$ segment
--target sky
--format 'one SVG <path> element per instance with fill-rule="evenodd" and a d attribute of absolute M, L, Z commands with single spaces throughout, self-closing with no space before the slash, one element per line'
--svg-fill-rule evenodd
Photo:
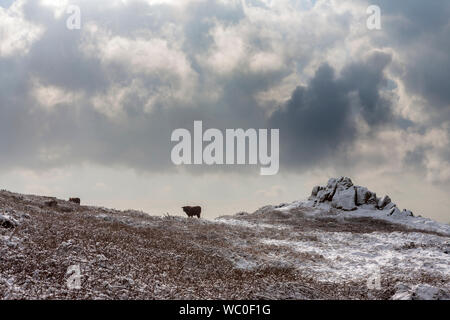
<path fill-rule="evenodd" d="M 330 177 L 349 176 L 356 185 L 366 186 L 380 196 L 388 194 L 398 206 L 442 222 L 450 222 L 450 2 L 446 0 L 352 1 L 314 0 L 89 0 L 0 0 L 0 187 L 11 191 L 68 198 L 78 196 L 83 203 L 108 207 L 143 210 L 151 214 L 182 215 L 181 205 L 201 205 L 207 218 L 244 211 L 251 212 L 262 206 L 308 198 L 313 186 L 325 184 Z M 279 129 L 279 173 L 271 176 L 260 176 L 258 165 L 210 165 L 176 166 L 171 160 L 171 133 L 178 128 L 192 129 L 195 120 L 202 120 L 204 128 Z M 373 4 L 380 8 L 380 28 L 369 28 L 367 22 L 371 15 L 367 10 Z M 73 28 L 73 5 L 80 10 L 79 28 Z"/>

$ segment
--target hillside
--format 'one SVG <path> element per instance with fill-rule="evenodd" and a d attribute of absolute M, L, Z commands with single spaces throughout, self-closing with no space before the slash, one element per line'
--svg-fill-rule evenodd
<path fill-rule="evenodd" d="M 240 213 L 211 220 L 170 216 L 158 217 L 135 211 L 124 211 L 81 205 L 54 198 L 18 194 L 6 191 L 0 191 L 0 299 L 450 299 L 450 226 L 415 216 L 408 210 L 401 211 L 387 197 L 380 198 L 365 188 L 354 186 L 349 178 L 331 179 L 325 187 L 315 187 L 309 200 L 264 207 L 253 213 Z M 80 289 L 69 289 L 67 282 L 70 276 L 67 272 L 70 266 L 79 266 L 81 273 Z"/>

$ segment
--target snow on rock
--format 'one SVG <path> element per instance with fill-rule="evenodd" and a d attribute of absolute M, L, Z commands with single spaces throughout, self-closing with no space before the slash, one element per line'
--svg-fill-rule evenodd
<path fill-rule="evenodd" d="M 402 212 L 396 207 L 395 207 L 391 209 L 390 208 L 388 215 L 389 216 L 402 216 Z"/>
<path fill-rule="evenodd" d="M 405 208 L 402 212 L 403 215 L 408 217 L 412 217 L 414 216 L 412 212 L 412 211 L 406 209 Z"/>
<path fill-rule="evenodd" d="M 411 212 L 407 210 L 401 211 L 397 208 L 394 208 L 395 212 L 391 214 L 389 210 L 375 210 L 369 209 L 360 208 L 350 213 L 346 212 L 338 213 L 339 216 L 346 217 L 369 217 L 374 219 L 383 220 L 391 223 L 404 225 L 409 228 L 414 229 L 439 233 L 446 236 L 450 236 L 450 225 L 440 223 L 430 219 L 421 217 L 414 217 Z"/>
<path fill-rule="evenodd" d="M 391 201 L 390 197 L 386 195 L 387 196 L 385 196 L 381 199 L 379 200 L 378 204 L 378 208 L 381 209 L 385 208 L 387 205 L 391 203 Z"/>
<path fill-rule="evenodd" d="M 405 284 L 401 283 L 396 286 L 396 292 L 391 299 L 394 300 L 450 300 L 450 292 L 444 289 L 435 287 L 427 284 L 420 284 L 413 286 L 409 286 Z"/>
<path fill-rule="evenodd" d="M 334 208 L 341 209 L 346 211 L 350 211 L 355 210 L 358 202 L 362 204 L 366 202 L 370 196 L 366 190 L 362 190 L 358 191 L 354 186 L 350 178 L 346 177 L 342 177 L 337 179 L 333 178 L 329 179 L 327 185 L 323 187 L 321 186 L 315 186 L 312 191 L 310 199 L 322 203 L 327 202 L 331 202 L 331 204 Z"/>
<path fill-rule="evenodd" d="M 391 198 L 387 195 L 381 198 L 377 197 L 375 192 L 368 190 L 368 188 L 360 186 L 355 186 L 350 178 L 346 177 L 342 177 L 338 178 L 330 178 L 326 186 L 315 186 L 312 191 L 311 195 L 308 199 L 314 201 L 315 206 L 318 203 L 328 203 L 334 208 L 346 211 L 352 211 L 360 208 L 369 209 L 390 210 L 386 215 L 393 216 L 413 216 L 412 212 L 408 210 L 401 211 L 397 208 L 396 204 L 392 202 Z"/>
<path fill-rule="evenodd" d="M 316 195 L 315 196 L 319 201 L 320 202 L 331 201 L 333 198 L 334 194 L 335 194 L 338 183 L 336 179 L 332 178 L 331 178 L 325 187 L 318 186 L 313 189 L 313 193 L 312 196 L 314 196 L 314 192 L 317 191 Z"/>
<path fill-rule="evenodd" d="M 396 204 L 391 202 L 389 203 L 386 205 L 385 205 L 383 209 L 386 210 L 390 210 L 396 207 Z"/>
<path fill-rule="evenodd" d="M 346 211 L 350 211 L 355 210 L 357 209 L 355 201 L 356 195 L 355 188 L 352 186 L 347 189 L 338 189 L 333 197 L 331 204 L 334 208 L 341 209 Z"/>
<path fill-rule="evenodd" d="M 356 190 L 356 205 L 358 206 L 366 204 L 371 204 L 375 207 L 377 203 L 377 199 L 376 194 L 368 190 L 366 187 L 354 186 Z"/>
<path fill-rule="evenodd" d="M 442 224 L 427 218 L 420 217 L 415 217 L 412 211 L 405 209 L 401 211 L 388 195 L 381 198 L 377 197 L 376 193 L 369 190 L 366 187 L 353 185 L 352 179 L 346 177 L 330 178 L 326 186 L 315 186 L 312 190 L 311 195 L 306 202 L 295 202 L 285 207 L 291 209 L 294 207 L 309 207 L 316 210 L 317 214 L 329 211 L 330 208 L 341 209 L 334 214 L 344 217 L 368 217 L 387 221 L 391 223 L 401 224 L 414 229 L 436 232 L 446 235 L 450 235 L 450 225 Z"/>
<path fill-rule="evenodd" d="M 357 209 L 357 206 L 367 205 L 376 207 L 381 209 L 391 203 L 391 199 L 387 196 L 380 199 L 376 197 L 376 193 L 370 191 L 365 187 L 355 186 L 350 178 L 346 177 L 342 177 L 338 178 L 330 178 L 326 186 L 315 186 L 312 191 L 311 195 L 309 199 L 321 203 L 330 202 L 333 207 L 347 211 L 351 211 Z"/>

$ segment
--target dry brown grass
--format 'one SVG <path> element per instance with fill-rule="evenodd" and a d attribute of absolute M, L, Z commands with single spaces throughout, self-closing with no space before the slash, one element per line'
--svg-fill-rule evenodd
<path fill-rule="evenodd" d="M 82 206 L 58 200 L 57 208 L 48 208 L 43 202 L 51 198 L 27 197 L 0 191 L 0 206 L 1 210 L 25 214 L 18 227 L 13 230 L 0 228 L 0 236 L 6 236 L 10 241 L 0 241 L 0 298 L 15 299 L 364 299 L 368 297 L 366 286 L 363 282 L 333 283 L 322 282 L 301 272 L 294 265 L 275 264 L 263 259 L 271 255 L 287 256 L 298 261 L 320 261 L 324 258 L 319 255 L 298 252 L 260 243 L 261 230 L 178 217 L 153 217 L 134 211 L 121 212 L 98 208 Z M 295 221 L 284 214 L 269 212 L 270 218 L 294 227 L 298 230 L 322 229 L 344 231 L 360 231 L 365 221 L 349 222 L 341 226 L 330 220 L 325 219 L 314 221 L 305 218 L 299 223 L 300 211 Z M 82 277 L 81 290 L 69 290 L 66 285 L 68 267 L 75 264 L 81 265 Z M 274 239 L 290 239 L 289 230 L 269 229 L 265 235 Z M 255 261 L 255 268 L 238 269 L 233 261 L 243 257 L 248 261 Z M 375 293 L 375 298 L 388 298 L 392 290 L 389 279 L 383 279 L 387 286 L 383 292 Z M 301 237 L 306 241 L 319 241 L 315 236 L 297 234 L 293 239 Z M 363 230 L 368 232 L 391 226 L 374 225 Z M 251 215 L 245 218 L 250 221 L 257 218 Z"/>

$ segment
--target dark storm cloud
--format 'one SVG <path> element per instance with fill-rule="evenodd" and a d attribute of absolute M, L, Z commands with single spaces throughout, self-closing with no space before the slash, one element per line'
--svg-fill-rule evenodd
<path fill-rule="evenodd" d="M 450 12 L 450 1 L 442 0 L 426 2 L 418 0 L 406 1 L 393 1 L 383 0 L 378 2 L 386 16 L 384 19 L 383 34 L 374 42 L 378 45 L 390 46 L 395 51 L 402 62 L 402 68 L 398 75 L 402 80 L 406 88 L 408 95 L 421 96 L 424 100 L 423 110 L 425 122 L 411 127 L 415 130 L 425 132 L 438 128 L 447 132 L 447 137 L 450 137 L 450 85 L 450 26 L 449 22 Z M 439 177 L 432 178 L 440 183 L 449 183 L 449 179 L 439 172 L 446 172 L 450 165 L 450 146 L 447 141 L 447 146 L 442 145 L 438 149 L 430 145 L 420 146 L 405 154 L 404 161 L 406 168 L 413 169 L 418 174 L 430 172 L 427 166 L 431 159 L 440 161 L 440 168 L 430 170 Z M 442 138 L 441 144 L 446 140 Z"/>
<path fill-rule="evenodd" d="M 381 8 L 382 17 L 384 14 L 383 24 L 383 28 L 386 28 L 388 33 L 395 33 L 390 37 L 390 41 L 405 44 L 410 41 L 414 41 L 423 35 L 429 36 L 440 30 L 448 24 L 448 19 L 450 12 L 450 6 L 447 0 L 438 0 L 427 2 L 420 0 L 402 0 L 398 1 L 380 0 L 375 3 Z"/>
<path fill-rule="evenodd" d="M 427 1 L 416 0 L 406 1 L 396 1 L 382 0 L 377 3 L 382 8 L 383 34 L 374 42 L 378 45 L 391 46 L 402 56 L 405 66 L 402 77 L 411 92 L 422 95 L 429 103 L 429 108 L 438 109 L 439 114 L 443 109 L 448 109 L 450 105 L 450 92 L 449 88 L 450 78 L 450 27 L 449 21 L 450 13 L 450 2 L 445 0 Z M 445 121 L 450 120 L 448 112 Z"/>
<path fill-rule="evenodd" d="M 70 32 L 60 21 L 51 26 L 39 41 L 32 47 L 29 58 L 28 65 L 28 70 L 30 75 L 37 75 L 44 83 L 51 84 L 57 84 L 58 86 L 72 90 L 82 90 L 88 92 L 92 92 L 103 89 L 109 85 L 108 78 L 106 78 L 99 61 L 91 58 L 87 58 L 78 51 L 78 47 L 80 42 L 80 32 Z"/>
<path fill-rule="evenodd" d="M 205 120 L 205 126 L 223 129 L 237 127 L 259 127 L 264 124 L 264 113 L 255 100 L 254 94 L 269 87 L 286 75 L 286 71 L 266 74 L 266 79 L 259 75 L 237 72 L 217 81 L 223 92 L 214 106 L 200 98 L 188 107 L 157 104 L 151 113 L 143 111 L 145 102 L 137 96 L 128 96 L 122 103 L 126 117 L 117 121 L 111 119 L 93 109 L 90 99 L 95 93 L 105 92 L 113 83 L 128 84 L 137 77 L 119 65 L 102 65 L 99 59 L 80 53 L 81 31 L 70 31 L 65 26 L 65 19 L 55 19 L 51 10 L 32 0 L 24 6 L 25 17 L 35 23 L 45 25 L 46 29 L 41 38 L 31 46 L 29 54 L 23 57 L 1 59 L 2 68 L 1 105 L 0 113 L 2 137 L 1 145 L 6 152 L 2 153 L 2 169 L 6 171 L 11 165 L 41 169 L 80 163 L 95 163 L 128 166 L 142 170 L 161 170 L 173 168 L 170 158 L 171 145 L 170 137 L 173 130 L 181 127 L 191 129 L 194 120 Z M 91 20 L 119 35 L 126 36 L 137 29 L 144 29 L 158 34 L 168 24 L 177 22 L 178 14 L 176 10 L 166 5 L 152 6 L 139 2 L 125 7 L 121 11 L 106 7 L 103 11 L 94 6 L 90 7 L 82 6 L 83 20 L 85 24 Z M 193 3 L 187 6 L 186 25 L 183 31 L 187 39 L 183 45 L 188 60 L 195 67 L 195 55 L 211 45 L 209 31 L 213 24 L 209 21 L 213 18 L 225 24 L 237 23 L 243 16 L 242 7 L 229 8 L 217 1 L 211 1 L 205 6 Z M 86 96 L 76 104 L 61 103 L 49 110 L 41 108 L 31 94 L 34 76 L 45 86 L 55 85 L 64 90 L 81 92 Z M 148 89 L 157 85 L 159 80 L 142 74 L 139 78 Z M 199 83 L 207 82 L 203 78 L 208 72 L 198 68 Z M 209 90 L 206 84 L 201 90 Z"/>
<path fill-rule="evenodd" d="M 384 122 L 390 122 L 393 118 L 391 101 L 383 98 L 380 93 L 382 89 L 387 89 L 388 80 L 384 75 L 384 71 L 392 59 L 390 55 L 379 52 L 369 57 L 364 63 L 355 63 L 348 66 L 342 71 L 341 79 L 344 89 L 350 92 L 354 90 L 357 95 L 359 103 L 359 111 L 368 124 L 375 126 Z"/>
<path fill-rule="evenodd" d="M 282 164 L 295 167 L 308 167 L 316 165 L 337 155 L 351 145 L 357 136 L 357 122 L 360 117 L 366 121 L 368 125 L 375 129 L 379 124 L 389 124 L 394 120 L 391 102 L 380 96 L 380 90 L 386 85 L 387 81 L 383 74 L 385 68 L 391 60 L 390 56 L 382 53 L 375 53 L 366 61 L 352 64 L 344 68 L 340 75 L 336 75 L 332 67 L 328 65 L 324 65 L 319 68 L 310 83 L 305 87 L 297 87 L 289 101 L 280 109 L 273 114 L 269 120 L 271 127 L 280 129 Z"/>

